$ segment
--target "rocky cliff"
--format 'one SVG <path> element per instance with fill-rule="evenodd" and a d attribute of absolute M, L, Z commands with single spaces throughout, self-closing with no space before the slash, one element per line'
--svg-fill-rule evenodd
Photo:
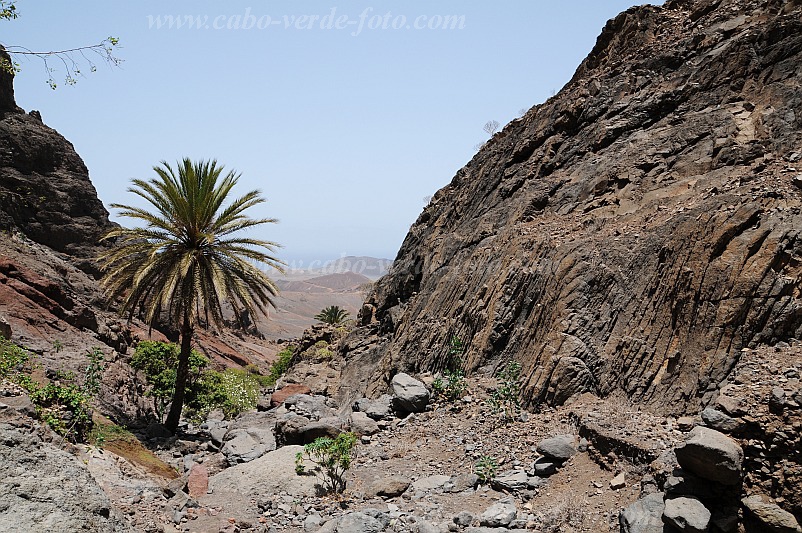
<path fill-rule="evenodd" d="M 98 238 L 110 228 L 108 213 L 99 199 L 89 177 L 87 168 L 70 143 L 57 132 L 44 124 L 38 112 L 26 113 L 15 104 L 13 88 L 13 75 L 0 71 L 0 230 L 7 231 L 17 229 L 34 241 L 76 257 L 89 258 L 95 256 Z M 84 267 L 92 269 L 87 262 Z M 3 57 L 8 58 L 3 50 Z"/>
<path fill-rule="evenodd" d="M 466 370 L 492 369 L 513 358 L 523 365 L 525 401 L 531 406 L 540 402 L 560 403 L 583 391 L 605 396 L 618 392 L 661 413 L 693 411 L 713 400 L 746 348 L 802 336 L 802 303 L 800 299 L 802 204 L 802 4 L 797 0 L 670 0 L 664 5 L 632 8 L 609 22 L 570 83 L 554 97 L 506 126 L 436 195 L 409 231 L 390 273 L 380 281 L 361 314 L 362 327 L 346 341 L 344 351 L 350 362 L 344 373 L 342 396 L 381 391 L 395 371 L 441 370 L 448 355 L 448 339 L 457 335 L 466 346 Z"/>

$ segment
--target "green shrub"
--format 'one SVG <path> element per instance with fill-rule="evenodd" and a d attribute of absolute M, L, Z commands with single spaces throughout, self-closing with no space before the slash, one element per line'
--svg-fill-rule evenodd
<path fill-rule="evenodd" d="M 296 348 L 293 346 L 289 346 L 277 354 L 277 359 L 271 366 L 270 373 L 265 381 L 262 385 L 269 387 L 273 387 L 278 379 L 288 370 L 292 361 Z"/>
<path fill-rule="evenodd" d="M 485 484 L 489 483 L 495 476 L 498 466 L 496 459 L 492 456 L 484 455 L 479 458 L 475 464 L 474 471 L 477 476 L 478 476 L 480 483 Z"/>
<path fill-rule="evenodd" d="M 519 381 L 521 370 L 521 365 L 513 360 L 505 366 L 496 376 L 500 384 L 491 395 L 489 403 L 494 413 L 505 423 L 512 421 L 520 414 L 520 388 Z"/>
<path fill-rule="evenodd" d="M 320 437 L 311 443 L 304 446 L 303 452 L 297 453 L 295 461 L 296 473 L 301 474 L 305 471 L 304 461 L 305 457 L 317 466 L 316 470 L 318 471 L 323 483 L 323 490 L 327 493 L 342 493 L 345 489 L 346 483 L 344 477 L 345 473 L 350 467 L 353 459 L 354 447 L 357 441 L 355 433 L 342 433 L 334 439 L 327 437 Z"/>
<path fill-rule="evenodd" d="M 218 408 L 222 410 L 226 418 L 232 418 L 245 411 L 250 410 L 256 407 L 260 385 L 259 381 L 251 374 L 243 370 L 229 369 L 222 372 L 208 370 L 203 372 L 200 379 L 188 390 L 186 405 L 188 409 L 188 416 L 192 419 L 198 421 L 205 419 L 210 411 Z"/>
<path fill-rule="evenodd" d="M 145 393 L 147 397 L 153 398 L 154 411 L 159 420 L 163 421 L 174 394 L 179 352 L 179 348 L 176 344 L 157 341 L 142 341 L 138 343 L 130 363 L 133 369 L 144 372 L 148 387 Z M 187 384 L 187 396 L 191 395 L 190 390 L 196 385 L 200 378 L 203 370 L 209 363 L 208 359 L 192 349 L 189 360 L 190 373 Z"/>

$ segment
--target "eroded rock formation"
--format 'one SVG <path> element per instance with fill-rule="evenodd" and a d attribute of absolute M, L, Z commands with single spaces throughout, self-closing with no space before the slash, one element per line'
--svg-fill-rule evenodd
<path fill-rule="evenodd" d="M 344 350 L 350 362 L 344 373 L 341 396 L 382 392 L 395 372 L 443 369 L 449 356 L 448 339 L 457 335 L 467 347 L 464 364 L 470 372 L 514 359 L 522 363 L 526 403 L 560 403 L 583 391 L 605 396 L 617 390 L 659 412 L 691 412 L 708 403 L 736 364 L 743 348 L 782 341 L 802 334 L 801 268 L 802 184 L 802 3 L 777 0 L 671 0 L 664 5 L 633 8 L 611 20 L 570 83 L 557 95 L 506 126 L 433 199 L 409 231 L 390 274 L 380 280 L 361 316 L 363 326 L 346 341 Z"/>

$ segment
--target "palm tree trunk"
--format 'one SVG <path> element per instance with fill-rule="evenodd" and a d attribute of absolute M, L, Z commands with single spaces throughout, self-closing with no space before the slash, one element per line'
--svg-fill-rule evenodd
<path fill-rule="evenodd" d="M 177 431 L 184 402 L 186 385 L 189 375 L 189 361 L 191 350 L 191 344 L 193 333 L 193 329 L 190 325 L 188 317 L 185 316 L 183 325 L 180 332 L 181 342 L 178 364 L 176 375 L 175 389 L 169 413 L 164 426 L 174 435 Z"/>

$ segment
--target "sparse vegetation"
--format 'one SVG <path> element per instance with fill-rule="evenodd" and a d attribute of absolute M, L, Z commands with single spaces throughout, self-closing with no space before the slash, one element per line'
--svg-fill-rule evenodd
<path fill-rule="evenodd" d="M 492 121 L 489 121 L 484 125 L 483 130 L 487 133 L 492 136 L 493 135 L 497 132 L 500 125 L 499 121 L 494 120 L 490 120 Z"/>
<path fill-rule="evenodd" d="M 79 382 L 75 373 L 71 372 L 55 371 L 52 379 L 43 383 L 33 378 L 32 374 L 40 365 L 34 363 L 28 351 L 0 336 L 0 377 L 17 385 L 26 391 L 34 405 L 38 418 L 49 425 L 54 431 L 72 442 L 86 442 L 87 436 L 93 425 L 91 403 L 99 392 L 104 364 L 104 354 L 95 347 L 86 354 L 89 362 L 85 370 L 83 382 Z"/>
<path fill-rule="evenodd" d="M 349 317 L 348 311 L 336 305 L 326 307 L 319 312 L 314 318 L 319 321 L 327 324 L 338 325 L 347 321 Z"/>
<path fill-rule="evenodd" d="M 519 382 L 521 367 L 519 363 L 512 361 L 505 366 L 496 376 L 499 382 L 498 386 L 489 399 L 489 403 L 493 411 L 503 423 L 508 423 L 514 420 L 520 413 L 520 387 Z"/>
<path fill-rule="evenodd" d="M 276 382 L 289 368 L 296 350 L 296 346 L 289 346 L 277 354 L 277 359 L 271 366 L 270 373 L 263 384 L 268 387 L 274 386 Z"/>
<path fill-rule="evenodd" d="M 296 455 L 295 463 L 296 467 L 296 473 L 301 474 L 305 472 L 304 460 L 308 460 L 314 464 L 322 481 L 323 491 L 327 493 L 340 493 L 345 490 L 346 484 L 344 477 L 346 471 L 350 468 L 357 439 L 355 433 L 342 433 L 335 438 L 321 437 L 311 443 L 304 446 L 304 450 Z"/>
<path fill-rule="evenodd" d="M 444 398 L 445 400 L 453 402 L 461 398 L 467 389 L 467 382 L 464 371 L 462 370 L 464 347 L 460 338 L 453 335 L 449 341 L 449 345 L 447 357 L 446 368 L 443 372 L 443 377 L 437 377 L 432 384 L 432 389 L 436 396 Z"/>

